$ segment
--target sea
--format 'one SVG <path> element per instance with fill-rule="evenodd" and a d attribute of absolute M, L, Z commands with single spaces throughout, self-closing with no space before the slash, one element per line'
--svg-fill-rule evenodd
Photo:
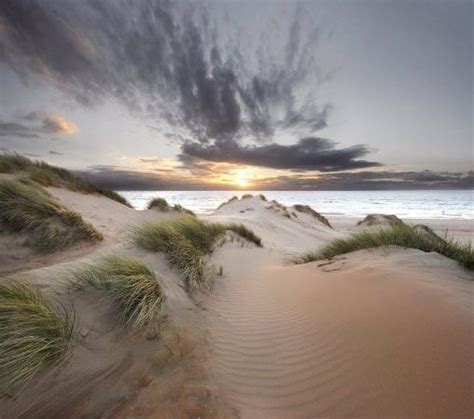
<path fill-rule="evenodd" d="M 212 212 L 221 204 L 233 196 L 240 197 L 245 194 L 264 194 L 268 200 L 275 200 L 287 206 L 298 204 L 308 205 L 324 215 L 335 216 L 364 217 L 368 214 L 375 213 L 394 214 L 401 218 L 422 219 L 457 219 L 461 220 L 474 219 L 474 190 L 412 190 L 396 191 L 392 190 L 380 191 L 239 191 L 119 191 L 136 209 L 141 210 L 145 209 L 149 201 L 156 197 L 163 197 L 170 205 L 179 204 L 199 214 L 208 214 Z"/>

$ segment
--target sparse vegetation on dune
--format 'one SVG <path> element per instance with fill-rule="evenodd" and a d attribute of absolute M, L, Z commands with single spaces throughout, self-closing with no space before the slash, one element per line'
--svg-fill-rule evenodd
<path fill-rule="evenodd" d="M 107 197 L 131 208 L 131 206 L 126 199 L 119 194 L 111 190 L 97 187 L 89 182 L 78 177 L 68 170 L 50 165 L 44 162 L 36 162 L 15 153 L 4 153 L 0 155 L 0 173 L 4 173 L 25 172 L 25 178 L 44 186 L 62 187 L 74 191 L 86 193 L 96 193 Z"/>
<path fill-rule="evenodd" d="M 31 166 L 33 162 L 28 158 L 18 154 L 14 153 L 2 153 L 0 156 L 0 173 L 10 173 L 14 172 L 27 170 L 27 168 Z"/>
<path fill-rule="evenodd" d="M 231 198 L 224 202 L 220 204 L 217 208 L 218 209 L 219 209 L 228 204 L 239 199 L 238 198 L 237 196 L 232 196 Z"/>
<path fill-rule="evenodd" d="M 150 209 L 157 209 L 161 211 L 167 211 L 171 208 L 168 203 L 164 198 L 157 197 L 155 198 L 154 198 L 148 203 L 147 208 Z"/>
<path fill-rule="evenodd" d="M 399 247 L 418 249 L 427 252 L 435 252 L 457 261 L 461 265 L 470 270 L 474 270 L 474 253 L 471 243 L 461 243 L 454 241 L 444 239 L 434 234 L 429 234 L 424 230 L 407 225 L 403 223 L 398 223 L 391 227 L 378 230 L 365 230 L 354 233 L 348 238 L 344 239 L 338 239 L 328 244 L 318 251 L 307 253 L 294 260 L 295 263 L 305 263 L 332 258 L 338 255 L 344 254 L 359 250 L 387 246 L 401 246 Z"/>
<path fill-rule="evenodd" d="M 184 207 L 179 204 L 175 204 L 173 207 L 174 210 L 187 214 L 193 216 L 195 216 L 195 213 L 192 211 Z"/>
<path fill-rule="evenodd" d="M 77 289 L 83 289 L 91 287 L 105 292 L 108 299 L 117 312 L 120 323 L 126 328 L 142 331 L 147 331 L 156 327 L 164 297 L 161 287 L 153 271 L 139 260 L 120 256 L 108 256 L 94 264 L 88 264 L 78 268 L 71 273 L 73 286 Z"/>
<path fill-rule="evenodd" d="M 157 209 L 160 211 L 165 212 L 173 210 L 194 216 L 195 214 L 190 210 L 185 208 L 179 204 L 175 204 L 174 206 L 170 206 L 167 201 L 163 198 L 157 197 L 158 198 L 154 198 L 148 203 L 147 208 L 150 209 Z"/>
<path fill-rule="evenodd" d="M 75 317 L 73 312 L 60 305 L 54 305 L 44 297 L 36 286 L 23 284 L 14 281 L 0 283 L 0 391 L 5 392 L 17 389 L 27 384 L 34 376 L 45 368 L 58 366 L 68 358 L 71 352 L 72 342 L 75 331 Z"/>
<path fill-rule="evenodd" d="M 136 244 L 145 249 L 164 253 L 171 265 L 177 268 L 188 287 L 192 289 L 197 287 L 205 282 L 205 256 L 212 253 L 214 244 L 217 239 L 224 234 L 223 228 L 216 228 L 216 224 L 207 224 L 194 217 L 184 215 L 175 219 L 157 222 L 147 223 L 135 229 L 133 233 L 133 238 Z"/>
<path fill-rule="evenodd" d="M 270 201 L 270 205 L 266 207 L 266 208 L 271 210 L 289 219 L 291 219 L 291 215 L 287 207 L 275 200 Z"/>
<path fill-rule="evenodd" d="M 293 206 L 296 211 L 308 214 L 312 216 L 322 223 L 326 225 L 328 227 L 332 229 L 333 228 L 327 218 L 322 215 L 307 205 L 305 205 L 297 204 Z"/>
<path fill-rule="evenodd" d="M 228 224 L 225 224 L 224 227 L 227 231 L 228 230 L 232 231 L 241 237 L 253 243 L 259 247 L 262 247 L 262 241 L 260 237 L 256 235 L 253 231 L 242 224 L 232 223 Z"/>
<path fill-rule="evenodd" d="M 373 226 L 387 224 L 390 226 L 393 226 L 403 224 L 403 221 L 395 215 L 383 214 L 369 214 L 362 220 L 357 222 L 357 226 Z"/>
<path fill-rule="evenodd" d="M 133 241 L 139 246 L 148 250 L 164 253 L 171 265 L 177 268 L 186 284 L 191 289 L 197 288 L 206 282 L 206 263 L 205 258 L 213 252 L 216 242 L 224 235 L 227 230 L 231 230 L 240 236 L 261 246 L 261 240 L 250 230 L 243 226 L 236 224 L 227 225 L 216 223 L 207 223 L 188 215 L 183 215 L 174 219 L 148 223 L 135 228 L 132 234 Z"/>
<path fill-rule="evenodd" d="M 229 199 L 218 206 L 217 209 L 219 209 L 228 204 L 234 201 L 238 201 L 239 199 L 239 197 L 234 195 Z M 254 195 L 250 194 L 244 194 L 243 196 L 242 194 L 241 200 L 250 199 L 250 198 L 254 198 Z M 255 195 L 255 198 L 257 198 L 263 201 L 267 201 L 267 198 L 262 194 L 258 194 L 260 195 Z"/>
<path fill-rule="evenodd" d="M 18 232 L 27 234 L 28 240 L 27 244 L 37 252 L 44 253 L 67 247 L 80 242 L 95 242 L 103 239 L 102 235 L 91 225 L 85 222 L 79 214 L 70 210 L 63 206 L 42 188 L 34 184 L 25 184 L 19 181 L 5 180 L 0 180 L 0 226 L 11 232 Z"/>

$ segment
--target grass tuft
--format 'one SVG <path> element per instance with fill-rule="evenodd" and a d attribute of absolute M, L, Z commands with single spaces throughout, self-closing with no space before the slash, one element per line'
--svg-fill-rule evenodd
<path fill-rule="evenodd" d="M 149 203 L 147 207 L 149 209 L 157 209 L 162 212 L 165 212 L 173 210 L 186 214 L 193 216 L 195 216 L 195 214 L 190 210 L 185 208 L 179 204 L 175 204 L 174 206 L 170 206 L 167 201 L 163 198 L 159 197 L 155 198 L 153 198 Z"/>
<path fill-rule="evenodd" d="M 70 357 L 73 337 L 75 333 L 75 314 L 62 306 L 56 306 L 50 303 L 40 292 L 36 286 L 29 285 L 11 281 L 0 283 L 0 390 L 5 391 L 11 391 L 25 385 L 38 373 L 45 368 L 58 366 Z"/>
<path fill-rule="evenodd" d="M 224 202 L 220 204 L 217 208 L 217 210 L 230 203 L 234 201 L 238 201 L 239 200 L 238 196 L 232 196 L 231 198 Z"/>
<path fill-rule="evenodd" d="M 153 198 L 148 204 L 147 208 L 150 209 L 157 209 L 160 211 L 169 211 L 170 207 L 167 201 L 163 198 L 157 197 L 158 198 Z"/>
<path fill-rule="evenodd" d="M 129 207 L 132 207 L 125 198 L 116 192 L 108 189 L 96 187 L 89 182 L 78 177 L 71 172 L 65 169 L 50 165 L 44 162 L 36 162 L 18 154 L 14 153 L 4 153 L 0 155 L 0 173 L 26 172 L 25 178 L 29 179 L 43 186 L 62 187 L 73 191 L 91 194 L 93 193 L 100 194 Z"/>
<path fill-rule="evenodd" d="M 253 243 L 259 247 L 263 247 L 261 238 L 255 234 L 252 230 L 243 225 L 243 224 L 232 223 L 230 224 L 225 224 L 224 227 L 227 231 L 228 230 L 232 231 L 241 237 Z"/>
<path fill-rule="evenodd" d="M 188 215 L 182 215 L 174 219 L 147 223 L 137 227 L 132 232 L 132 239 L 138 246 L 151 251 L 163 252 L 170 264 L 179 271 L 188 288 L 195 289 L 206 283 L 206 257 L 212 253 L 219 238 L 223 237 L 227 229 L 231 230 L 242 237 L 261 245 L 261 240 L 250 230 L 241 225 L 234 224 L 226 225 L 215 223 L 207 223 Z"/>
<path fill-rule="evenodd" d="M 460 243 L 455 241 L 443 239 L 435 234 L 429 234 L 422 229 L 409 226 L 405 224 L 397 224 L 390 227 L 374 231 L 370 230 L 365 230 L 354 233 L 348 238 L 335 240 L 317 251 L 306 253 L 293 261 L 299 264 L 322 260 L 331 258 L 335 256 L 359 250 L 378 247 L 389 246 L 401 246 L 399 247 L 418 249 L 427 252 L 436 252 L 449 258 L 455 260 L 461 265 L 470 270 L 474 270 L 474 253 L 471 243 Z"/>
<path fill-rule="evenodd" d="M 195 213 L 192 211 L 184 207 L 179 204 L 175 204 L 173 208 L 175 210 L 179 212 L 181 212 L 188 215 L 195 216 Z"/>
<path fill-rule="evenodd" d="M 23 156 L 16 153 L 4 153 L 0 155 L 0 173 L 10 173 L 14 172 L 27 170 L 27 168 L 32 164 L 31 160 Z"/>
<path fill-rule="evenodd" d="M 388 224 L 386 225 L 393 226 L 403 224 L 403 221 L 395 215 L 381 214 L 369 214 L 362 220 L 357 222 L 357 226 L 374 226 Z"/>
<path fill-rule="evenodd" d="M 10 180 L 0 180 L 0 225 L 12 232 L 26 233 L 28 237 L 28 245 L 41 254 L 70 246 L 83 241 L 93 242 L 103 239 L 102 235 L 91 225 L 85 222 L 79 214 L 68 209 L 62 205 L 39 186 Z"/>
<path fill-rule="evenodd" d="M 159 317 L 161 306 L 165 297 L 153 271 L 147 266 L 138 260 L 119 256 L 109 256 L 102 259 L 98 263 L 85 265 L 72 272 L 72 280 L 74 288 L 81 289 L 91 287 L 105 292 L 111 304 L 115 307 L 120 322 L 124 327 L 142 331 L 156 328 Z"/>
<path fill-rule="evenodd" d="M 333 228 L 327 218 L 322 215 L 309 206 L 307 205 L 305 205 L 297 204 L 293 206 L 296 211 L 308 214 L 312 216 L 322 223 L 328 227 L 332 229 Z"/>

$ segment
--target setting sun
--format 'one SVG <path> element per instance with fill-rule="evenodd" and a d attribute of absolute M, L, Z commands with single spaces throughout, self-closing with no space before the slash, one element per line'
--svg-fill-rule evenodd
<path fill-rule="evenodd" d="M 233 183 L 239 187 L 242 188 L 248 187 L 251 183 L 249 177 L 248 169 L 237 169 L 233 174 L 232 183 Z"/>

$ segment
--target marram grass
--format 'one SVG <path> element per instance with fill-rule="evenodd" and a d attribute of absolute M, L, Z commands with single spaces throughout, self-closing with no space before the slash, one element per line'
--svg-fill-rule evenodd
<path fill-rule="evenodd" d="M 154 198 L 148 203 L 147 208 L 150 209 L 157 209 L 160 211 L 166 211 L 170 210 L 170 207 L 168 203 L 165 199 L 160 197 L 155 197 L 157 198 Z"/>
<path fill-rule="evenodd" d="M 156 327 L 159 318 L 161 306 L 164 300 L 164 295 L 153 271 L 139 260 L 127 257 L 117 256 L 108 256 L 95 263 L 82 266 L 72 272 L 72 283 L 75 288 L 82 289 L 91 287 L 105 292 L 106 297 L 115 309 L 120 323 L 127 329 L 132 329 L 140 331 L 147 331 Z"/>
<path fill-rule="evenodd" d="M 263 247 L 261 238 L 254 233 L 253 231 L 242 224 L 232 223 L 228 223 L 230 224 L 224 224 L 223 227 L 227 230 L 233 231 L 235 233 L 241 237 L 253 243 L 257 246 L 259 247 Z"/>
<path fill-rule="evenodd" d="M 332 229 L 333 228 L 328 219 L 321 214 L 316 211 L 309 206 L 307 205 L 296 204 L 295 206 L 294 204 L 294 209 L 299 212 L 306 213 L 312 216 L 322 223 L 328 227 Z"/>
<path fill-rule="evenodd" d="M 55 367 L 67 360 L 71 353 L 73 339 L 75 332 L 75 317 L 73 312 L 60 305 L 54 305 L 45 298 L 36 286 L 11 281 L 0 283 L 0 391 L 5 392 L 21 389 L 38 373 L 48 367 Z"/>
<path fill-rule="evenodd" d="M 212 253 L 218 240 L 223 237 L 227 230 L 231 230 L 245 239 L 249 240 L 261 247 L 261 239 L 249 229 L 240 224 L 230 224 L 208 223 L 188 215 L 182 215 L 171 220 L 164 220 L 146 223 L 136 227 L 132 232 L 132 239 L 136 245 L 145 249 L 157 252 L 163 252 L 170 264 L 179 271 L 188 288 L 194 289 L 206 283 L 206 257 Z"/>
<path fill-rule="evenodd" d="M 0 155 L 0 173 L 8 173 L 23 172 L 26 179 L 33 181 L 43 186 L 47 186 L 62 187 L 74 191 L 86 193 L 95 193 L 100 194 L 127 206 L 132 207 L 125 198 L 116 192 L 108 189 L 97 187 L 86 180 L 82 179 L 65 169 L 50 165 L 44 162 L 36 162 L 18 154 L 14 153 L 4 153 Z"/>
<path fill-rule="evenodd" d="M 102 240 L 102 235 L 91 225 L 85 222 L 79 214 L 66 208 L 39 186 L 11 180 L 0 180 L 0 225 L 8 231 L 25 233 L 28 238 L 28 245 L 38 252 L 44 253 L 67 247 L 77 243 L 86 241 L 91 242 Z"/>
<path fill-rule="evenodd" d="M 173 210 L 186 214 L 194 216 L 195 214 L 190 210 L 178 204 L 176 204 L 173 206 L 169 205 L 167 201 L 164 198 L 158 197 L 151 199 L 147 206 L 147 209 L 156 209 L 162 212 L 167 212 Z"/>
<path fill-rule="evenodd" d="M 299 264 L 328 259 L 343 254 L 359 250 L 378 247 L 389 246 L 397 246 L 416 249 L 426 252 L 436 252 L 449 258 L 455 260 L 461 265 L 470 270 L 474 270 L 474 253 L 471 243 L 460 243 L 455 241 L 443 239 L 435 234 L 403 224 L 396 224 L 389 228 L 385 228 L 377 230 L 365 230 L 354 233 L 348 238 L 334 240 L 319 250 L 318 251 L 306 253 L 294 260 L 294 262 Z"/>

